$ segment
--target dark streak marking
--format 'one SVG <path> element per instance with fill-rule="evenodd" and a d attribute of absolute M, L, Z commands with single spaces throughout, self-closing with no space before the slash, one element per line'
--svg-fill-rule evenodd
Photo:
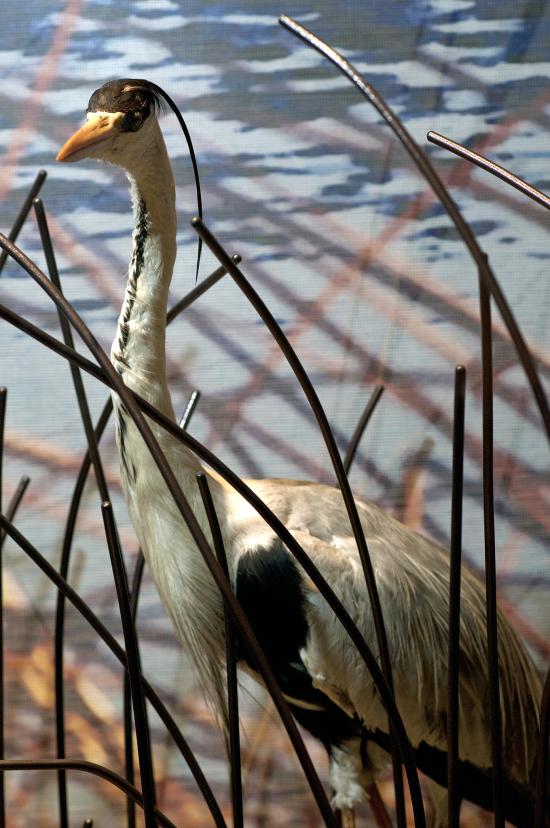
<path fill-rule="evenodd" d="M 129 363 L 127 350 L 129 342 L 130 330 L 130 323 L 137 293 L 137 283 L 143 269 L 145 244 L 148 234 L 148 215 L 145 202 L 142 198 L 139 203 L 132 257 L 130 264 L 125 299 L 124 314 L 119 325 L 119 337 L 118 341 L 119 353 L 114 356 L 129 368 Z"/>
<path fill-rule="evenodd" d="M 118 351 L 113 353 L 113 358 L 117 372 L 123 377 L 125 369 L 131 369 L 129 349 L 130 341 L 130 324 L 137 294 L 137 282 L 143 270 L 144 262 L 144 249 L 148 234 L 148 215 L 145 202 L 142 198 L 139 203 L 132 257 L 129 268 L 123 316 L 119 324 Z M 135 483 L 137 472 L 134 464 L 129 465 L 126 448 L 126 439 L 128 424 L 128 413 L 123 405 L 120 405 L 117 421 L 120 454 L 122 467 L 126 477 L 130 482 Z"/>

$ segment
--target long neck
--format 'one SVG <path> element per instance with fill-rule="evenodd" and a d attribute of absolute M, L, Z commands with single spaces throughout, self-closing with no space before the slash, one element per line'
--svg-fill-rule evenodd
<path fill-rule="evenodd" d="M 133 247 L 125 296 L 111 353 L 112 361 L 127 385 L 168 414 L 173 415 L 166 379 L 165 328 L 168 294 L 176 253 L 176 221 L 174 180 L 164 141 L 156 123 L 148 151 L 133 164 L 128 173 L 130 184 L 134 217 Z"/>

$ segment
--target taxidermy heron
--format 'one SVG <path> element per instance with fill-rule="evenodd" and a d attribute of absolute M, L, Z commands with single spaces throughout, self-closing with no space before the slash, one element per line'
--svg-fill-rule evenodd
<path fill-rule="evenodd" d="M 383 738 L 387 733 L 387 717 L 366 667 L 334 615 L 275 534 L 237 493 L 212 476 L 209 481 L 223 536 L 233 586 L 298 721 L 328 748 L 334 808 L 352 810 L 388 759 Z M 168 294 L 176 253 L 175 186 L 170 162 L 157 118 L 160 89 L 144 80 L 126 79 L 106 83 L 91 96 L 84 125 L 59 150 L 58 161 L 97 159 L 123 167 L 129 179 L 135 225 L 127 288 L 110 357 L 125 383 L 168 416 L 175 418 L 166 377 L 165 326 Z M 412 745 L 446 752 L 447 623 L 449 568 L 448 553 L 368 502 L 356 500 L 373 563 L 385 618 L 397 703 Z M 113 397 L 122 481 L 131 519 L 162 600 L 195 663 L 205 693 L 218 711 L 225 711 L 223 603 L 220 594 L 144 443 L 117 396 Z M 373 650 L 377 650 L 372 615 L 356 546 L 340 491 L 327 485 L 272 479 L 247 482 L 292 532 L 344 604 Z M 464 571 L 462 585 L 460 711 L 460 760 L 488 773 L 491 762 L 484 590 L 472 575 Z M 499 644 L 505 776 L 513 782 L 528 786 L 534 762 L 540 688 L 534 667 L 508 622 L 499 616 Z M 208 523 L 195 478 L 203 467 L 190 451 L 151 422 L 155 434 L 208 537 Z M 433 784 L 436 825 L 446 825 L 445 789 Z M 244 651 L 241 667 L 255 673 Z M 362 746 L 363 733 L 380 736 Z M 470 798 L 466 783 L 462 795 Z"/>

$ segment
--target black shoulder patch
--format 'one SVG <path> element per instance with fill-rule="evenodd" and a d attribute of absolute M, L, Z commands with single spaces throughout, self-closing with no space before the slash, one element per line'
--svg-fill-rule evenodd
<path fill-rule="evenodd" d="M 268 549 L 259 549 L 247 553 L 240 558 L 237 570 L 236 595 L 274 672 L 282 692 L 286 695 L 291 709 L 297 721 L 323 743 L 330 754 L 332 747 L 360 734 L 361 726 L 358 718 L 351 718 L 332 702 L 325 694 L 315 687 L 300 657 L 300 649 L 306 644 L 308 629 L 300 570 L 291 555 L 280 541 L 276 540 Z M 243 647 L 239 657 L 255 670 L 255 664 Z"/>
<path fill-rule="evenodd" d="M 286 665 L 299 660 L 299 651 L 306 641 L 308 628 L 305 612 L 305 603 L 299 570 L 291 555 L 280 541 L 276 540 L 268 549 L 259 549 L 245 553 L 239 560 L 236 581 L 236 595 L 244 610 L 260 644 L 275 669 L 279 670 Z"/>

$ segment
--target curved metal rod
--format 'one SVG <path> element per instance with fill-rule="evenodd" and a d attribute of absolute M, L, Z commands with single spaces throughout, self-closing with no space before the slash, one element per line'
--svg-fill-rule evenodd
<path fill-rule="evenodd" d="M 76 365 L 70 364 L 70 370 L 76 398 L 100 497 L 100 502 L 108 501 L 110 496 L 99 451 L 84 385 L 80 371 Z M 62 293 L 62 287 L 53 246 L 43 202 L 39 197 L 32 201 L 50 279 L 58 290 Z M 58 774 L 58 795 L 60 828 L 69 828 L 69 820 L 68 799 L 66 785 L 66 774 L 64 770 Z M 64 758 L 66 753 L 64 723 L 64 688 L 56 700 L 56 712 L 61 712 L 61 717 L 56 719 L 57 753 L 58 758 Z M 63 627 L 60 631 L 61 638 L 60 643 L 56 641 L 55 654 L 55 679 L 57 688 L 63 681 Z M 63 340 L 67 346 L 74 349 L 74 342 L 71 326 L 58 308 L 57 311 Z M 141 774 L 149 775 L 148 763 L 146 762 Z M 62 594 L 58 593 L 58 612 L 63 600 Z M 151 814 L 151 810 L 147 803 L 145 812 Z M 146 784 L 145 788 L 151 790 L 150 784 Z M 150 797 L 146 796 L 145 801 L 148 803 Z"/>
<path fill-rule="evenodd" d="M 56 304 L 60 306 L 91 351 L 102 362 L 100 368 L 10 310 L 0 305 L 0 315 L 45 344 L 54 351 L 75 362 L 119 394 L 148 446 L 177 505 L 188 524 L 195 541 L 230 608 L 233 617 L 243 634 L 250 626 L 240 620 L 243 615 L 216 559 L 206 543 L 204 536 L 164 456 L 156 451 L 156 443 L 144 421 L 141 411 L 159 424 L 174 437 L 185 444 L 226 479 L 254 508 L 279 537 L 302 566 L 334 612 L 352 640 L 371 675 L 394 727 L 402 760 L 405 767 L 416 813 L 417 825 L 424 828 L 425 820 L 420 788 L 412 750 L 404 726 L 393 697 L 374 655 L 343 605 L 292 535 L 256 494 L 215 455 L 139 396 L 129 391 L 113 368 L 108 358 L 76 312 L 63 296 L 59 294 L 36 265 L 18 248 L 0 233 L 0 244 L 35 280 Z M 327 801 L 324 814 L 330 825 L 334 819 Z M 255 649 L 252 636 L 249 645 L 253 650 L 255 659 L 263 656 L 259 648 Z M 296 752 L 303 766 L 302 759 L 293 741 Z M 293 720 L 286 731 L 295 727 Z M 309 756 L 303 760 L 309 762 Z"/>
<path fill-rule="evenodd" d="M 550 209 L 550 197 L 497 163 L 451 139 L 434 131 L 428 131 L 427 136 L 428 141 L 472 163 L 502 180 L 547 209 Z"/>
<path fill-rule="evenodd" d="M 25 553 L 66 597 L 103 641 L 125 669 L 127 669 L 126 653 L 115 638 L 82 598 L 58 572 L 52 565 L 4 515 L 0 513 L 0 527 Z M 224 818 L 208 784 L 192 752 L 156 692 L 145 678 L 143 678 L 143 687 L 146 696 L 174 739 L 187 762 L 196 780 L 218 828 L 227 828 Z M 54 760 L 63 763 L 64 759 Z"/>
<path fill-rule="evenodd" d="M 129 676 L 125 671 L 123 681 L 123 713 L 125 756 L 125 766 L 126 778 L 129 782 L 134 783 L 134 762 L 133 749 L 134 739 L 132 709 Z M 132 625 L 136 625 L 138 603 L 141 587 L 145 563 L 141 547 L 137 555 L 136 562 L 132 578 L 132 585 L 130 589 L 130 606 Z M 135 828 L 136 824 L 135 807 L 133 800 L 127 799 L 127 828 Z"/>
<path fill-rule="evenodd" d="M 126 657 L 128 666 L 127 673 L 134 717 L 143 802 L 144 818 L 146 828 L 155 828 L 156 793 L 148 717 L 143 689 L 139 646 L 136 628 L 133 622 L 126 571 L 111 502 L 107 501 L 101 504 L 104 526 L 117 596 L 126 652 Z"/>
<path fill-rule="evenodd" d="M 134 779 L 134 764 L 133 747 L 134 739 L 129 674 L 124 672 L 123 705 L 126 779 L 133 783 Z M 130 608 L 132 623 L 135 627 L 137 617 L 137 612 L 144 570 L 145 560 L 141 547 L 137 554 L 130 592 Z M 192 393 L 179 426 L 185 430 L 188 426 L 200 398 L 200 391 L 196 390 Z M 135 828 L 135 803 L 130 798 L 128 802 L 127 815 L 128 828 Z M 219 268 L 213 275 L 215 275 L 223 268 Z M 225 270 L 217 277 L 221 278 Z"/>
<path fill-rule="evenodd" d="M 375 108 L 394 132 L 440 201 L 464 241 L 493 297 L 514 344 L 536 400 L 547 437 L 550 443 L 550 407 L 531 355 L 515 318 L 492 270 L 472 231 L 426 155 L 416 143 L 399 119 L 376 90 L 368 83 L 354 67 L 334 49 L 288 16 L 284 15 L 278 20 L 286 29 L 316 50 L 334 64 L 359 90 Z"/>
<path fill-rule="evenodd" d="M 344 470 L 348 478 L 360 441 L 384 391 L 384 384 L 379 384 L 374 389 L 357 423 L 347 448 L 343 463 Z M 384 802 L 380 794 L 377 782 L 373 781 L 368 788 L 367 797 L 371 811 L 375 819 L 381 826 L 386 825 L 391 826 L 391 821 Z M 404 798 L 404 793 L 401 775 L 394 774 L 399 784 L 395 785 L 395 807 L 398 824 L 405 823 Z"/>
<path fill-rule="evenodd" d="M 448 818 L 449 828 L 459 828 L 460 794 L 460 783 L 458 774 L 459 762 L 459 708 L 460 644 L 460 605 L 461 583 L 462 544 L 463 480 L 465 420 L 465 394 L 466 368 L 459 364 L 455 369 L 454 399 L 453 436 L 450 548 L 449 597 L 449 640 L 448 663 L 447 730 L 447 766 Z"/>
<path fill-rule="evenodd" d="M 22 476 L 18 485 L 10 501 L 6 510 L 6 516 L 8 520 L 13 522 L 28 486 L 30 482 L 30 478 L 27 476 Z M 6 533 L 0 529 L 0 550 L 2 549 L 6 538 Z"/>
<path fill-rule="evenodd" d="M 5 751 L 5 696 L 4 663 L 5 650 L 4 643 L 4 609 L 3 580 L 4 562 L 3 551 L 0 547 L 0 759 L 4 759 Z M 0 387 L 0 512 L 3 508 L 2 503 L 3 481 L 4 446 L 5 421 L 7 400 L 7 387 Z M 0 828 L 4 828 L 6 823 L 5 802 L 5 782 L 4 775 L 0 772 Z"/>
<path fill-rule="evenodd" d="M 47 172 L 42 169 L 38 173 L 13 224 L 8 237 L 12 242 L 16 242 L 19 234 L 27 218 L 32 206 L 34 200 L 38 195 L 47 177 Z M 0 275 L 9 256 L 4 250 L 0 254 Z"/>
<path fill-rule="evenodd" d="M 500 706 L 496 580 L 496 551 L 494 505 L 494 486 L 493 469 L 494 463 L 493 440 L 493 370 L 492 347 L 491 302 L 489 291 L 480 274 L 479 289 L 481 332 L 482 390 L 482 459 L 483 507 L 486 619 L 488 675 L 489 679 L 489 711 L 491 727 L 491 742 L 493 803 L 495 828 L 504 828 L 504 821 L 502 788 L 503 766 L 502 743 L 502 716 Z"/>
<path fill-rule="evenodd" d="M 540 733 L 537 747 L 536 782 L 536 795 L 534 828 L 546 828 L 548 821 L 549 761 L 550 739 L 550 668 L 547 673 L 542 696 L 540 719 Z"/>
<path fill-rule="evenodd" d="M 0 700 L 0 708 L 2 711 L 2 747 L 0 757 L 4 758 L 4 677 L 3 614 L 3 591 L 0 583 L 0 625 L 1 629 L 0 634 L 0 685 L 1 689 Z M 29 476 L 23 476 L 11 498 L 7 508 L 6 513 L 8 520 L 13 521 L 30 481 Z M 4 775 L 0 772 L 0 825 L 5 826 L 5 796 Z M 6 537 L 6 533 L 0 529 L 0 581 L 2 577 L 3 567 L 3 558 L 2 551 Z M 0 438 L 0 456 L 3 455 L 3 434 Z M 2 408 L 5 403 L 5 394 L 0 394 L 0 399 L 3 398 Z M 0 489 L 2 488 L 1 483 L 1 477 L 2 465 L 0 461 Z M 2 431 L 4 424 L 4 419 L 2 415 Z"/>
<path fill-rule="evenodd" d="M 357 423 L 349 443 L 343 463 L 345 474 L 349 475 L 360 441 L 384 391 L 384 384 L 379 384 L 374 389 Z"/>
<path fill-rule="evenodd" d="M 65 593 L 58 589 L 56 603 L 54 641 L 55 720 L 57 753 L 59 758 L 64 758 L 66 754 L 65 743 L 65 724 L 64 645 L 65 615 Z M 92 463 L 90 448 L 88 447 L 76 480 L 65 525 L 59 568 L 59 573 L 64 579 L 68 579 L 71 549 L 82 496 Z M 60 828 L 69 828 L 68 804 L 65 771 L 61 769 L 58 776 L 58 792 L 60 823 Z M 100 415 L 95 430 L 95 440 L 98 445 L 113 408 L 110 398 Z"/>
<path fill-rule="evenodd" d="M 366 540 L 348 478 L 329 423 L 319 398 L 299 358 L 277 322 L 261 298 L 239 268 L 231 260 L 222 246 L 200 217 L 194 217 L 191 224 L 222 265 L 226 267 L 230 275 L 256 311 L 275 340 L 300 384 L 317 422 L 333 467 L 342 496 L 361 562 L 370 602 L 383 674 L 391 693 L 394 693 L 390 655 L 382 610 L 373 567 Z M 400 792 L 402 773 L 396 749 L 391 752 L 395 786 L 398 791 L 398 801 L 401 807 L 404 800 Z M 410 791 L 415 814 L 423 812 L 422 799 L 419 786 L 416 792 Z M 404 806 L 400 808 L 400 824 L 405 825 Z M 390 734 L 394 731 L 390 723 Z"/>
<path fill-rule="evenodd" d="M 229 737 L 230 779 L 231 784 L 233 819 L 233 828 L 244 828 L 242 779 L 241 772 L 241 758 L 237 668 L 237 652 L 235 632 L 227 607 L 224 602 L 224 623 L 226 655 L 227 697 L 228 703 Z M 196 477 L 212 536 L 214 550 L 228 580 L 230 576 L 222 535 L 215 507 L 205 472 L 200 472 Z"/>
<path fill-rule="evenodd" d="M 117 393 L 137 428 L 173 499 L 176 506 L 186 523 L 193 539 L 230 610 L 234 622 L 246 641 L 266 683 L 272 683 L 277 692 L 271 694 L 288 734 L 326 825 L 333 826 L 335 821 L 328 799 L 288 707 L 278 688 L 270 666 L 257 642 L 254 632 L 233 593 L 231 587 L 198 522 L 167 459 L 147 423 L 135 396 L 127 387 L 96 339 L 72 306 L 30 259 L 4 236 L 0 233 L 0 244 L 27 272 L 61 310 L 99 363 L 110 387 Z M 166 419 L 181 437 L 184 433 L 175 423 Z"/>
<path fill-rule="evenodd" d="M 143 798 L 139 790 L 117 773 L 104 766 L 84 760 L 67 758 L 68 759 L 44 759 L 40 760 L 8 759 L 0 760 L 0 771 L 17 770 L 74 770 L 92 774 L 100 777 L 119 789 L 134 800 L 143 809 Z M 168 819 L 159 809 L 155 807 L 155 818 L 158 824 L 166 828 L 176 828 L 175 824 Z"/>

